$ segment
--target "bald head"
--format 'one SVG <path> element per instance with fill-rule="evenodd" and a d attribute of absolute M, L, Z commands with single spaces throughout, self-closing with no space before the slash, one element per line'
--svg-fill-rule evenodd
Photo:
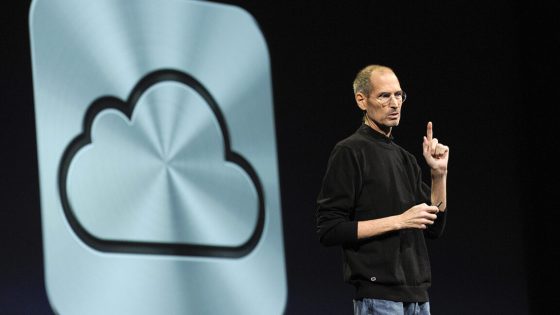
<path fill-rule="evenodd" d="M 392 69 L 386 66 L 380 65 L 369 65 L 359 71 L 353 83 L 354 94 L 361 93 L 368 97 L 373 89 L 372 81 L 370 80 L 372 72 L 377 71 L 395 73 Z"/>

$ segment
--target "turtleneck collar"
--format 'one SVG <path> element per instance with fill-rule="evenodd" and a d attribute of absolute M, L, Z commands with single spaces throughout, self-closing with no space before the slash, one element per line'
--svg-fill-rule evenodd
<path fill-rule="evenodd" d="M 391 135 L 387 137 L 386 135 L 380 132 L 379 132 L 372 128 L 368 125 L 364 123 L 363 122 L 359 129 L 359 133 L 371 139 L 376 140 L 380 140 L 386 143 L 391 143 L 393 140 L 393 136 Z"/>

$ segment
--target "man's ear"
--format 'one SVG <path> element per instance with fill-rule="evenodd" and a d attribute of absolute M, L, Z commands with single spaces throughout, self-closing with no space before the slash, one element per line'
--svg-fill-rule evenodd
<path fill-rule="evenodd" d="M 363 93 L 359 92 L 355 94 L 355 99 L 357 104 L 360 109 L 364 111 L 367 110 L 367 99 L 365 95 Z"/>

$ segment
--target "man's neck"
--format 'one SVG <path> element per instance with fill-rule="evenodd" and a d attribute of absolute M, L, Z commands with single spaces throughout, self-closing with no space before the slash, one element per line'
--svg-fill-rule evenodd
<path fill-rule="evenodd" d="M 365 124 L 367 125 L 374 130 L 380 133 L 381 133 L 387 137 L 390 137 L 392 129 L 392 127 L 384 126 L 381 127 L 379 126 L 372 120 L 366 115 Z"/>

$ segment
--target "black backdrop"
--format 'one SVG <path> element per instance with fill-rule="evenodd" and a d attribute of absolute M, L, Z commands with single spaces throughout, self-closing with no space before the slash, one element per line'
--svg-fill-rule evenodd
<path fill-rule="evenodd" d="M 394 132 L 397 142 L 415 154 L 422 163 L 421 142 L 427 120 L 433 121 L 435 137 L 451 147 L 448 183 L 449 213 L 446 233 L 442 239 L 429 242 L 433 273 L 431 301 L 433 314 L 545 314 L 553 294 L 540 287 L 552 279 L 550 255 L 557 252 L 551 239 L 553 213 L 557 209 L 554 123 L 556 56 L 560 49 L 559 23 L 554 20 L 560 6 L 554 4 L 458 1 L 423 2 L 377 1 L 330 2 L 317 0 L 288 2 L 242 1 L 224 1 L 243 7 L 255 17 L 267 40 L 271 56 L 288 282 L 288 301 L 285 314 L 351 314 L 352 289 L 343 283 L 339 249 L 320 247 L 315 234 L 315 201 L 330 151 L 335 143 L 355 130 L 362 116 L 354 104 L 351 83 L 356 72 L 366 64 L 377 63 L 392 66 L 409 96 L 404 108 L 400 126 Z M 18 1 L 2 7 L 0 123 L 1 154 L 0 175 L 1 201 L 0 314 L 51 314 L 44 290 L 43 275 L 40 210 L 29 43 L 27 20 L 29 1 Z"/>

